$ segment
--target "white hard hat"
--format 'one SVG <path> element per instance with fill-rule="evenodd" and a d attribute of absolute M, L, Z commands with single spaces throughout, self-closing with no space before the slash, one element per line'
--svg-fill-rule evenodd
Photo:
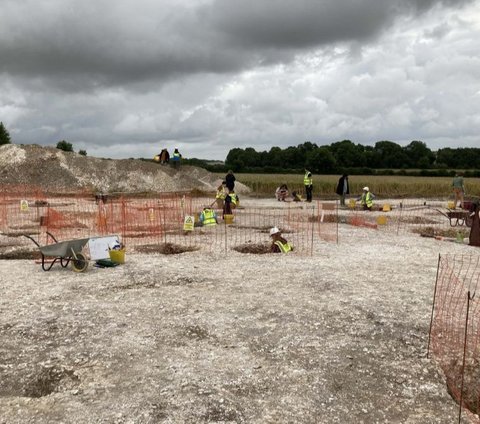
<path fill-rule="evenodd" d="M 369 187 L 368 186 L 364 186 L 366 187 L 363 187 L 364 192 L 365 191 L 369 191 Z"/>
<path fill-rule="evenodd" d="M 271 228 L 270 232 L 270 236 L 271 236 L 275 234 L 280 233 L 280 230 L 276 227 L 272 227 L 274 228 Z"/>

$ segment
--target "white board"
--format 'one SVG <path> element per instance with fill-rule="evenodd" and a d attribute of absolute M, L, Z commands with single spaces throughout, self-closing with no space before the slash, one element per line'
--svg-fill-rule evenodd
<path fill-rule="evenodd" d="M 88 245 L 90 252 L 90 259 L 92 260 L 109 259 L 109 246 L 113 244 L 120 244 L 118 235 L 112 235 L 110 236 L 94 237 L 89 239 Z"/>

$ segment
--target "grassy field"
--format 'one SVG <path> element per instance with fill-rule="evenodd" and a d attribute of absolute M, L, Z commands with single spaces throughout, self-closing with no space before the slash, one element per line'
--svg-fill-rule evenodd
<path fill-rule="evenodd" d="M 452 189 L 452 177 L 421 177 L 399 176 L 349 176 L 351 195 L 360 195 L 364 186 L 368 186 L 372 193 L 380 197 L 406 198 L 411 197 L 440 198 L 453 198 Z M 281 184 L 285 182 L 291 191 L 295 190 L 303 195 L 304 191 L 303 184 L 303 175 L 297 174 L 235 174 L 237 180 L 251 188 L 255 196 L 273 196 L 276 188 Z M 335 190 L 339 175 L 313 175 L 314 192 L 314 197 L 329 198 L 335 198 Z M 466 197 L 480 196 L 480 178 L 465 178 Z M 221 178 L 224 174 L 218 174 Z"/>

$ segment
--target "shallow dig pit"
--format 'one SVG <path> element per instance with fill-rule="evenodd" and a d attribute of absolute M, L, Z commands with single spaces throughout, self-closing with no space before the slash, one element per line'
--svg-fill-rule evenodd
<path fill-rule="evenodd" d="M 9 260 L 28 260 L 32 259 L 36 260 L 41 259 L 40 251 L 36 251 L 21 249 L 13 249 L 6 251 L 2 251 L 0 248 L 0 259 Z"/>
<path fill-rule="evenodd" d="M 52 393 L 71 389 L 77 385 L 80 379 L 75 374 L 73 370 L 62 368 L 64 367 L 43 367 L 28 377 L 23 388 L 23 395 L 27 397 L 36 398 L 47 396 Z"/>
<path fill-rule="evenodd" d="M 165 243 L 161 244 L 147 245 L 138 246 L 134 249 L 140 253 L 145 253 L 149 254 L 154 253 L 158 253 L 166 255 L 177 254 L 199 250 L 199 247 L 195 246 L 184 246 L 171 243 Z"/>
<path fill-rule="evenodd" d="M 269 244 L 255 244 L 247 243 L 249 244 L 238 245 L 240 246 L 236 246 L 232 249 L 234 250 L 241 253 L 258 254 L 264 254 L 271 253 Z"/>

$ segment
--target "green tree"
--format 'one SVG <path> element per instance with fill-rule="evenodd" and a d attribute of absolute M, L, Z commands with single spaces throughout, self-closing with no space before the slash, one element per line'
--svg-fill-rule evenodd
<path fill-rule="evenodd" d="M 268 162 L 269 166 L 278 167 L 282 167 L 284 164 L 282 154 L 282 149 L 279 147 L 275 146 L 273 147 L 272 147 L 268 153 Z"/>
<path fill-rule="evenodd" d="M 306 163 L 306 168 L 312 172 L 317 174 L 326 173 L 332 172 L 335 168 L 336 164 L 335 158 L 328 148 L 329 147 L 320 147 L 313 150 L 308 156 Z"/>
<path fill-rule="evenodd" d="M 407 154 L 403 150 L 401 146 L 393 142 L 389 141 L 380 141 L 375 144 L 374 149 L 377 155 L 377 163 L 369 164 L 371 167 L 384 168 L 404 168 L 408 167 L 408 162 L 409 160 Z"/>
<path fill-rule="evenodd" d="M 56 148 L 67 152 L 73 152 L 73 145 L 64 140 L 57 142 Z"/>
<path fill-rule="evenodd" d="M 347 168 L 352 167 L 360 167 L 365 165 L 365 160 L 364 147 L 360 145 L 356 145 L 349 140 L 342 140 L 344 141 L 337 142 L 330 145 L 330 150 L 334 156 L 338 166 Z"/>
<path fill-rule="evenodd" d="M 434 163 L 435 159 L 435 154 L 428 148 L 424 142 L 420 141 L 413 141 L 403 148 L 409 159 L 409 163 L 407 165 L 414 168 L 428 168 Z"/>
<path fill-rule="evenodd" d="M 85 150 L 79 150 L 79 151 L 78 153 L 83 156 L 87 156 L 87 151 Z"/>
<path fill-rule="evenodd" d="M 9 133 L 2 122 L 0 122 L 0 145 L 9 144 L 11 143 L 11 141 Z"/>

